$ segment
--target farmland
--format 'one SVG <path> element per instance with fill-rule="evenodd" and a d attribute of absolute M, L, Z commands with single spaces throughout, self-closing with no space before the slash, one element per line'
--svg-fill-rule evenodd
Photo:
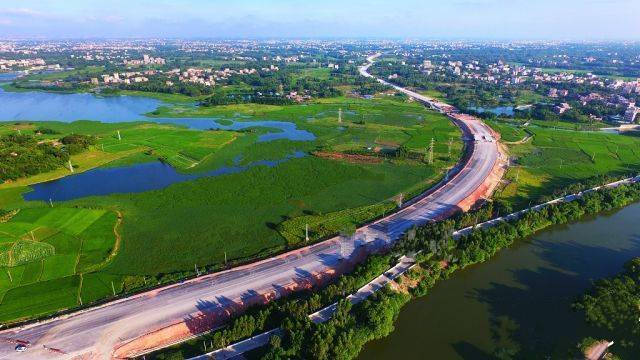
<path fill-rule="evenodd" d="M 76 306 L 84 299 L 96 298 L 91 289 L 94 284 L 86 283 L 87 289 L 80 289 L 83 273 L 95 271 L 106 265 L 111 254 L 116 247 L 115 229 L 117 216 L 114 212 L 105 210 L 55 207 L 22 209 L 8 221 L 0 223 L 0 291 L 1 303 L 0 321 L 48 313 L 55 310 Z"/>
<path fill-rule="evenodd" d="M 67 134 L 95 135 L 97 142 L 86 151 L 71 156 L 75 174 L 97 168 L 114 168 L 161 160 L 181 173 L 197 174 L 227 166 L 245 166 L 256 162 L 281 160 L 299 151 L 306 155 L 269 166 L 249 167 L 239 172 L 184 181 L 153 191 L 95 196 L 55 203 L 53 208 L 40 201 L 24 201 L 22 196 L 34 184 L 71 175 L 67 167 L 0 184 L 0 208 L 22 210 L 3 226 L 14 231 L 2 238 L 3 298 L 0 321 L 8 321 L 86 304 L 193 274 L 195 269 L 213 271 L 303 245 L 307 225 L 311 242 L 339 233 L 351 232 L 357 225 L 392 211 L 397 204 L 433 185 L 460 156 L 462 148 L 459 132 L 448 119 L 400 96 L 377 95 L 374 99 L 333 97 L 290 106 L 246 104 L 206 107 L 175 101 L 148 114 L 162 119 L 162 124 L 147 122 L 103 123 L 93 121 L 8 123 L 0 125 L 0 134 L 19 132 L 36 136 L 41 141 L 53 141 Z M 639 139 L 609 134 L 577 132 L 559 122 L 552 127 L 536 121 L 526 129 L 508 122 L 496 121 L 490 123 L 509 144 L 516 166 L 507 172 L 507 182 L 496 197 L 519 207 L 562 186 L 600 174 L 621 174 L 632 170 L 639 159 L 633 150 Z M 314 134 L 314 140 L 279 139 L 261 142 L 260 136 L 284 130 L 255 125 L 241 131 L 197 130 L 166 123 L 173 117 L 188 125 L 214 120 L 221 125 L 264 120 L 293 123 L 296 129 Z M 66 229 L 64 224 L 46 224 L 46 218 L 88 219 L 94 211 L 103 215 L 81 233 Z M 67 236 L 84 245 L 73 248 L 55 239 Z M 123 217 L 117 231 L 122 240 L 116 248 L 114 230 L 118 213 Z M 426 161 L 431 138 L 435 141 L 433 163 Z M 85 242 L 87 238 L 101 239 L 97 251 Z M 70 213 L 59 214 L 62 210 L 87 214 L 74 216 Z M 531 134 L 533 139 L 521 144 L 516 143 Z M 40 292 L 50 294 L 46 297 L 32 297 Z"/>
<path fill-rule="evenodd" d="M 81 172 L 110 163 L 132 157 L 137 158 L 132 162 L 140 162 L 146 153 L 147 161 L 160 158 L 179 169 L 196 168 L 199 162 L 243 135 L 234 132 L 216 131 L 209 131 L 205 132 L 185 129 L 174 125 L 166 125 L 143 123 L 129 123 L 109 124 L 87 121 L 80 121 L 69 124 L 58 122 L 46 122 L 39 126 L 35 123 L 23 124 L 0 124 L 0 134 L 14 132 L 18 130 L 25 134 L 36 134 L 36 139 L 40 141 L 54 141 L 65 134 L 75 133 L 93 135 L 98 138 L 97 144 L 92 147 L 87 151 L 70 157 L 76 172 Z M 69 169 L 61 166 L 57 169 L 26 178 L 19 179 L 1 184 L 0 189 L 4 188 L 28 185 L 51 180 L 69 175 Z M 40 134 L 43 128 L 56 134 Z"/>
<path fill-rule="evenodd" d="M 541 197 L 570 184 L 600 175 L 620 176 L 638 172 L 640 161 L 640 138 L 622 135 L 599 132 L 587 132 L 568 130 L 561 127 L 557 129 L 547 127 L 531 126 L 524 128 L 504 122 L 489 122 L 493 128 L 500 132 L 504 140 L 514 142 L 532 134 L 532 139 L 526 143 L 509 145 L 510 154 L 515 161 L 505 177 L 508 183 L 496 196 L 511 203 L 517 207 L 525 206 L 531 201 L 535 201 Z"/>
<path fill-rule="evenodd" d="M 18 257 L 6 258 L 1 321 L 42 314 L 91 302 L 192 274 L 195 268 L 214 270 L 227 266 L 276 253 L 302 244 L 304 225 L 309 222 L 312 242 L 343 231 L 393 210 L 399 197 L 406 199 L 429 187 L 443 176 L 444 169 L 453 165 L 461 155 L 462 145 L 459 131 L 446 117 L 426 110 L 420 105 L 400 97 L 380 96 L 372 100 L 344 97 L 317 100 L 306 104 L 290 106 L 254 105 L 232 105 L 207 108 L 176 104 L 160 109 L 159 117 L 213 117 L 221 125 L 257 120 L 286 121 L 316 136 L 310 141 L 284 139 L 260 141 L 260 135 L 282 131 L 266 127 L 253 127 L 243 131 L 195 130 L 176 125 L 137 122 L 112 124 L 87 121 L 0 124 L 0 133 L 8 134 L 19 130 L 25 134 L 34 134 L 41 140 L 52 140 L 71 133 L 96 136 L 96 142 L 88 151 L 70 157 L 76 173 L 96 168 L 111 168 L 161 160 L 180 172 L 196 174 L 226 166 L 241 166 L 265 160 L 280 160 L 295 152 L 304 152 L 306 156 L 287 160 L 274 166 L 254 166 L 239 172 L 184 181 L 153 191 L 95 196 L 50 204 L 37 201 L 23 201 L 22 196 L 32 184 L 70 175 L 69 169 L 62 168 L 0 185 L 0 208 L 21 209 L 15 217 L 2 225 L 10 228 L 19 226 L 22 232 L 13 232 L 2 249 L 21 248 L 24 241 L 29 241 L 31 258 L 16 263 Z M 29 239 L 31 230 L 39 227 L 55 229 L 53 240 L 63 236 L 67 242 L 50 244 L 34 230 L 35 240 Z M 80 233 L 66 228 L 85 216 L 103 214 Z M 62 218 L 63 209 L 85 215 L 64 214 L 72 219 L 69 224 L 47 224 L 46 219 Z M 117 227 L 122 242 L 114 252 L 116 214 L 122 214 L 122 224 Z M 339 154 L 354 154 L 373 161 L 349 161 L 340 158 Z M 87 237 L 102 239 L 99 253 L 85 241 Z M 426 157 L 431 139 L 435 141 L 433 161 L 430 165 Z M 29 298 L 37 292 L 48 292 L 48 297 Z M 84 246 L 69 246 L 71 236 Z M 336 154 L 332 157 L 313 156 L 317 152 Z M 51 130 L 41 134 L 42 127 Z"/>

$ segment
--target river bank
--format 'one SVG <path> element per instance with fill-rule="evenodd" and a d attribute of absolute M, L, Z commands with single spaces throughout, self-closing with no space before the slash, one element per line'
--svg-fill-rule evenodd
<path fill-rule="evenodd" d="M 600 331 L 586 324 L 581 314 L 572 311 L 571 305 L 595 280 L 616 274 L 625 262 L 640 254 L 640 240 L 636 224 L 640 211 L 640 204 L 636 203 L 618 211 L 609 211 L 596 216 L 588 216 L 574 223 L 556 226 L 527 238 L 504 250 L 485 263 L 473 267 L 437 284 L 427 296 L 416 298 L 403 308 L 395 325 L 395 330 L 388 337 L 367 344 L 359 358 L 365 360 L 386 359 L 392 357 L 404 358 L 428 348 L 429 356 L 446 359 L 492 359 L 497 357 L 522 359 L 565 358 L 581 339 L 588 336 L 597 337 L 602 335 Z M 625 356 L 625 349 L 616 347 L 615 352 Z"/>

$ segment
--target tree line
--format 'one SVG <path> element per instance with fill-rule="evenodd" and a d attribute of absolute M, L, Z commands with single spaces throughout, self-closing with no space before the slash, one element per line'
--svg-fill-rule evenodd
<path fill-rule="evenodd" d="M 66 136 L 60 139 L 60 143 L 64 146 L 57 146 L 52 142 L 44 141 L 40 141 L 32 135 L 24 134 L 9 134 L 0 137 L 0 181 L 15 180 L 19 178 L 26 177 L 53 170 L 65 165 L 68 161 L 70 155 L 77 154 L 85 150 L 91 145 L 95 143 L 95 138 L 91 136 L 74 134 Z"/>
<path fill-rule="evenodd" d="M 367 342 L 387 336 L 393 329 L 393 324 L 403 306 L 413 297 L 424 296 L 437 282 L 470 265 L 485 262 L 500 250 L 549 226 L 575 221 L 584 216 L 623 207 L 640 199 L 640 184 L 631 184 L 587 193 L 577 200 L 550 205 L 538 211 L 529 211 L 519 218 L 501 223 L 493 227 L 475 230 L 456 241 L 452 237 L 454 230 L 484 220 L 509 209 L 500 203 L 487 205 L 471 213 L 456 215 L 450 219 L 412 228 L 397 241 L 392 252 L 386 255 L 372 256 L 352 273 L 342 276 L 334 283 L 318 291 L 308 291 L 252 309 L 234 320 L 225 328 L 205 337 L 212 348 L 220 348 L 237 341 L 279 326 L 283 332 L 282 336 L 272 336 L 269 346 L 260 352 L 263 359 L 354 359 Z M 397 279 L 398 284 L 413 284 L 406 287 L 408 292 L 394 291 L 388 288 L 378 292 L 363 302 L 353 305 L 342 299 L 389 268 L 400 254 L 413 254 L 418 266 L 403 278 Z M 152 358 L 165 359 L 202 353 L 202 349 L 196 341 L 190 345 L 174 348 L 153 354 Z M 339 299 L 337 310 L 331 320 L 322 324 L 315 324 L 309 320 L 308 315 Z"/>

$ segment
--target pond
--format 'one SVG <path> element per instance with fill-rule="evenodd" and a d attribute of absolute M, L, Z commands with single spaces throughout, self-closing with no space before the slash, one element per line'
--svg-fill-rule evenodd
<path fill-rule="evenodd" d="M 487 108 L 483 107 L 476 107 L 472 106 L 467 108 L 478 113 L 492 113 L 498 116 L 504 115 L 505 116 L 512 116 L 515 114 L 514 107 L 510 106 L 503 106 Z"/>
<path fill-rule="evenodd" d="M 229 120 L 231 125 L 222 125 L 219 118 L 152 118 L 144 115 L 164 104 L 160 100 L 134 96 L 109 96 L 101 97 L 86 93 L 77 93 L 67 94 L 39 91 L 17 92 L 8 92 L 0 87 L 0 121 L 55 121 L 70 122 L 78 120 L 89 120 L 113 123 L 131 121 L 145 121 L 176 124 L 199 130 L 217 129 L 228 130 L 241 130 L 253 127 L 257 127 L 269 129 L 266 134 L 261 134 L 258 141 L 269 141 L 281 139 L 287 139 L 295 141 L 310 141 L 316 138 L 311 132 L 299 129 L 293 122 L 264 120 L 260 121 L 246 121 L 239 117 Z"/>
<path fill-rule="evenodd" d="M 577 342 L 587 336 L 599 337 L 598 332 L 586 325 L 581 314 L 573 312 L 570 308 L 571 303 L 589 287 L 592 280 L 608 277 L 621 272 L 624 263 L 634 257 L 640 256 L 640 228 L 637 223 L 640 213 L 640 204 L 635 204 L 613 214 L 603 215 L 570 225 L 554 227 L 501 252 L 487 263 L 474 266 L 455 274 L 450 280 L 441 281 L 427 296 L 411 301 L 401 312 L 393 333 L 387 338 L 368 344 L 358 358 L 362 360 L 423 358 L 444 359 L 565 359 L 567 349 L 574 348 Z"/>
<path fill-rule="evenodd" d="M 304 157 L 306 154 L 302 152 L 296 152 L 278 160 L 262 160 L 239 166 L 240 158 L 235 159 L 233 166 L 221 167 L 211 171 L 199 173 L 181 173 L 177 171 L 170 165 L 157 161 L 126 166 L 109 168 L 99 168 L 47 182 L 40 183 L 30 186 L 34 190 L 23 194 L 24 199 L 30 201 L 36 200 L 45 201 L 64 201 L 91 196 L 106 195 L 118 193 L 136 193 L 161 189 L 175 183 L 241 172 L 256 166 L 262 166 L 273 167 L 291 159 Z"/>

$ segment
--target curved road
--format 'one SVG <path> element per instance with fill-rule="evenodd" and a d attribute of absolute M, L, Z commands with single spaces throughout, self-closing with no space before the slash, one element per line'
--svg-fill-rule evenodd
<path fill-rule="evenodd" d="M 467 133 L 467 138 L 474 138 L 471 154 L 465 166 L 444 185 L 393 214 L 357 230 L 351 239 L 335 238 L 253 264 L 205 276 L 109 303 L 61 317 L 0 332 L 0 359 L 105 359 L 114 357 L 114 349 L 152 331 L 182 322 L 204 312 L 218 313 L 243 301 L 254 299 L 260 294 L 270 292 L 278 296 L 287 293 L 285 289 L 293 283 L 307 280 L 312 275 L 339 268 L 350 259 L 360 258 L 365 251 L 369 253 L 388 246 L 411 226 L 447 216 L 457 209 L 457 205 L 468 197 L 481 186 L 492 170 L 499 156 L 498 148 L 489 128 L 479 120 L 470 118 L 457 122 Z M 393 86 L 398 90 L 424 103 L 437 108 L 442 105 L 429 98 L 405 89 Z M 14 351 L 16 340 L 29 342 L 28 350 L 20 354 Z M 369 65 L 361 67 L 361 75 L 369 77 L 368 68 L 376 56 L 369 58 Z"/>

